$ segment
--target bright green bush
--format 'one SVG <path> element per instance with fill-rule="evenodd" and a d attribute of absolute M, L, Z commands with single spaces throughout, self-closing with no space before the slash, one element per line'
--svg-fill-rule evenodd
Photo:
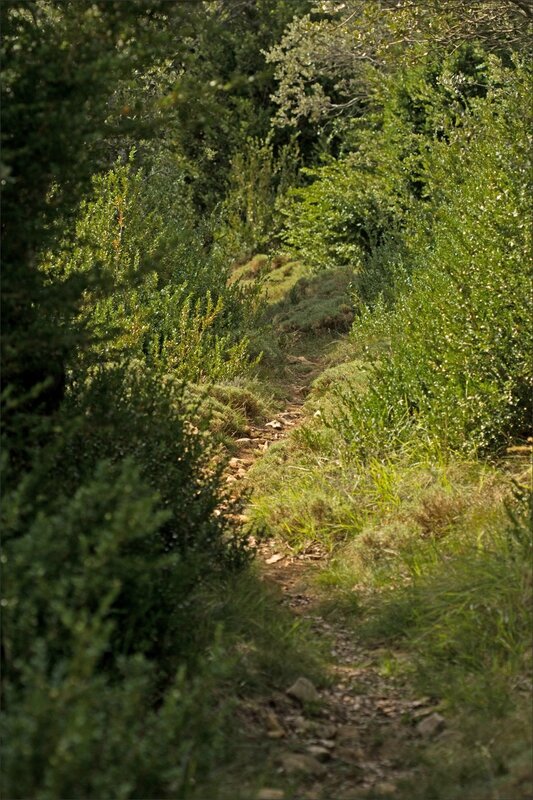
<path fill-rule="evenodd" d="M 86 274 L 88 283 L 80 321 L 92 335 L 93 347 L 86 356 L 93 360 L 119 360 L 126 356 L 144 360 L 148 365 L 190 381 L 211 381 L 231 378 L 243 372 L 249 362 L 247 331 L 252 327 L 256 312 L 256 292 L 228 283 L 228 262 L 220 248 L 207 244 L 212 235 L 208 227 L 196 221 L 187 189 L 179 169 L 163 157 L 155 158 L 151 168 L 134 170 L 132 154 L 130 162 L 94 179 L 94 197 L 82 204 L 74 243 L 66 241 L 59 257 L 50 257 L 44 268 L 51 279 L 71 280 Z"/>
<path fill-rule="evenodd" d="M 141 289 L 130 289 L 122 297 L 115 295 L 98 304 L 93 313 L 92 322 L 102 333 L 100 338 L 105 339 L 105 331 L 112 330 L 120 319 L 121 334 L 97 349 L 108 358 L 121 357 L 126 353 L 163 373 L 171 374 L 183 380 L 198 382 L 229 380 L 251 368 L 252 360 L 249 356 L 249 340 L 246 334 L 239 341 L 226 318 L 225 298 L 221 296 L 215 301 L 210 290 L 201 298 L 195 299 L 193 294 L 189 294 L 187 284 L 165 286 L 158 289 L 153 278 L 145 280 Z"/>
<path fill-rule="evenodd" d="M 340 156 L 326 158 L 324 165 L 301 170 L 308 183 L 289 192 L 292 201 L 284 209 L 285 218 L 284 241 L 289 250 L 296 252 L 309 265 L 317 269 L 348 266 L 358 274 L 358 293 L 365 302 L 373 302 L 381 293 L 391 300 L 398 271 L 400 279 L 411 265 L 403 263 L 401 257 L 412 235 L 413 212 L 426 203 L 438 189 L 426 156 L 436 142 L 447 142 L 455 129 L 461 127 L 471 105 L 486 94 L 489 85 L 499 82 L 498 69 L 490 70 L 487 55 L 475 45 L 462 44 L 453 54 L 439 58 L 430 54 L 407 66 L 400 67 L 390 75 L 378 74 L 376 90 L 363 114 L 339 124 Z"/>
<path fill-rule="evenodd" d="M 299 157 L 298 148 L 294 140 L 276 150 L 271 141 L 248 138 L 234 155 L 231 162 L 227 192 L 220 211 L 220 221 L 217 237 L 231 253 L 240 257 L 243 253 L 251 254 L 259 252 L 271 243 L 279 227 L 276 218 L 276 213 L 283 202 L 289 186 L 295 184 Z"/>
<path fill-rule="evenodd" d="M 398 226 L 403 215 L 401 177 L 397 175 L 398 169 L 391 173 L 391 164 L 377 161 L 377 154 L 363 146 L 359 151 L 339 160 L 333 160 L 318 169 L 302 170 L 312 180 L 308 186 L 292 190 L 293 202 L 284 209 L 286 227 L 283 237 L 284 245 L 310 266 L 319 269 L 349 266 L 355 271 L 361 269 L 365 256 L 381 244 L 386 236 Z"/>
<path fill-rule="evenodd" d="M 418 213 L 411 243 L 411 275 L 398 284 L 394 306 L 364 314 L 354 327 L 353 338 L 356 343 L 381 337 L 388 351 L 374 367 L 367 396 L 345 394 L 345 414 L 339 414 L 338 426 L 364 452 L 381 452 L 412 440 L 424 446 L 437 442 L 449 448 L 483 451 L 499 445 L 506 437 L 527 435 L 531 411 L 530 354 L 532 350 L 528 255 L 530 251 L 527 106 L 528 79 L 524 69 L 505 72 L 505 89 L 492 91 L 485 100 L 478 100 L 462 127 L 446 142 L 436 142 L 428 156 L 427 173 L 434 176 L 434 201 Z"/>

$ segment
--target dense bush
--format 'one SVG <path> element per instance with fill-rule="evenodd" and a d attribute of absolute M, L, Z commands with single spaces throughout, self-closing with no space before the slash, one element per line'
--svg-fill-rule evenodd
<path fill-rule="evenodd" d="M 366 397 L 347 396 L 347 413 L 338 424 L 346 427 L 357 448 L 376 453 L 415 438 L 422 444 L 438 443 L 453 449 L 484 450 L 495 447 L 510 436 L 526 436 L 531 412 L 529 355 L 531 351 L 531 319 L 528 298 L 529 279 L 527 261 L 531 244 L 528 217 L 528 134 L 526 120 L 528 76 L 524 69 L 506 72 L 505 90 L 496 90 L 474 104 L 468 117 L 447 141 L 435 142 L 427 156 L 426 173 L 431 176 L 431 200 L 413 211 L 412 234 L 408 242 L 410 263 L 405 265 L 405 252 L 398 261 L 404 264 L 403 277 L 397 280 L 394 303 L 364 314 L 354 327 L 353 339 L 360 343 L 381 337 L 385 350 L 374 368 Z"/>
<path fill-rule="evenodd" d="M 97 798 L 110 793 L 117 758 L 122 781 L 119 796 L 128 797 L 157 790 L 161 797 L 185 780 L 211 734 L 203 725 L 201 703 L 192 715 L 194 690 L 182 677 L 174 683 L 175 672 L 193 664 L 200 670 L 210 638 L 204 639 L 201 610 L 193 602 L 199 587 L 245 562 L 247 553 L 230 518 L 231 503 L 219 487 L 220 467 L 216 467 L 206 435 L 193 432 L 179 383 L 160 384 L 156 376 L 130 368 L 101 368 L 73 389 L 60 417 L 55 418 L 56 442 L 36 453 L 32 469 L 18 482 L 5 475 L 4 521 L 3 638 L 6 734 L 11 742 L 3 762 L 7 797 L 75 796 L 74 781 L 85 780 L 84 795 Z M 99 752 L 104 770 L 91 770 L 87 765 Z M 147 727 L 141 736 L 139 726 L 146 715 Z M 158 776 L 153 761 L 160 760 L 162 773 Z M 128 779 L 123 764 L 132 762 Z M 140 761 L 129 751 L 132 742 Z M 159 695 L 163 706 L 152 707 Z M 130 729 L 131 738 L 120 738 Z"/>
<path fill-rule="evenodd" d="M 226 195 L 219 213 L 220 217 L 217 237 L 228 251 L 239 257 L 245 254 L 250 256 L 272 246 L 279 232 L 278 212 L 285 200 L 289 187 L 297 181 L 297 170 L 300 159 L 298 147 L 294 140 L 276 149 L 271 140 L 260 140 L 249 138 L 232 158 Z"/>
<path fill-rule="evenodd" d="M 141 171 L 131 161 L 93 179 L 93 195 L 82 203 L 74 240 L 67 236 L 58 249 L 45 255 L 41 269 L 46 284 L 68 296 L 72 282 L 85 283 L 78 315 L 69 326 L 77 344 L 67 364 L 65 397 L 52 416 L 22 415 L 13 391 L 5 395 L 13 421 L 5 436 L 3 680 L 5 695 L 4 793 L 11 797 L 121 796 L 187 797 L 198 767 L 204 772 L 221 751 L 220 726 L 208 693 L 229 664 L 227 656 L 212 662 L 213 631 L 195 600 L 200 590 L 247 563 L 247 549 L 231 514 L 236 510 L 221 481 L 223 462 L 207 430 L 208 417 L 185 382 L 229 379 L 243 372 L 249 362 L 245 330 L 254 316 L 254 295 L 229 286 L 223 255 L 209 246 L 209 230 L 196 222 L 179 171 L 162 157 Z M 26 424 L 32 427 L 32 437 L 25 442 Z"/>
<path fill-rule="evenodd" d="M 225 380 L 245 371 L 250 361 L 246 333 L 255 317 L 255 294 L 228 284 L 228 264 L 207 223 L 195 216 L 182 170 L 164 148 L 144 148 L 142 169 L 135 157 L 93 177 L 91 193 L 80 204 L 74 231 L 65 224 L 62 241 L 42 236 L 38 243 L 51 249 L 31 253 L 31 271 L 40 292 L 31 296 L 35 330 L 61 344 L 60 360 L 55 353 L 30 376 L 15 347 L 16 327 L 8 325 L 4 354 L 12 361 L 4 401 L 3 599 L 4 623 L 2 632 L 4 723 L 3 794 L 10 797 L 186 797 L 199 768 L 204 776 L 212 759 L 221 754 L 219 707 L 214 691 L 230 662 L 217 648 L 215 632 L 195 600 L 199 593 L 247 563 L 247 548 L 234 518 L 235 506 L 221 482 L 223 462 L 206 429 L 207 419 L 185 382 Z M 43 396 L 49 374 L 58 374 L 54 403 L 27 403 Z M 12 376 L 21 371 L 30 381 L 25 395 Z M 52 185 L 47 198 L 53 206 L 62 187 Z M 17 305 L 24 273 L 9 298 Z"/>
<path fill-rule="evenodd" d="M 255 291 L 228 284 L 229 262 L 220 248 L 211 244 L 212 232 L 208 225 L 197 223 L 182 173 L 166 156 L 155 157 L 150 168 L 134 169 L 133 154 L 128 164 L 120 165 L 93 181 L 93 197 L 82 204 L 74 242 L 65 241 L 59 255 L 50 255 L 44 268 L 51 279 L 67 281 L 86 274 L 88 283 L 79 322 L 90 334 L 93 341 L 92 360 L 112 360 L 126 356 L 142 360 L 148 365 L 190 381 L 228 379 L 244 371 L 247 361 L 247 332 L 253 325 L 257 304 Z"/>
<path fill-rule="evenodd" d="M 435 140 L 446 140 L 455 127 L 461 125 L 468 107 L 475 97 L 486 93 L 489 78 L 486 58 L 477 47 L 463 45 L 453 55 L 439 59 L 431 57 L 420 58 L 418 64 L 398 69 L 390 76 L 379 76 L 380 90 L 375 92 L 364 113 L 341 125 L 341 156 L 327 158 L 322 166 L 302 170 L 308 184 L 290 191 L 292 202 L 286 205 L 284 240 L 289 249 L 296 251 L 306 262 L 318 269 L 347 265 L 360 274 L 360 290 L 365 300 L 370 300 L 383 291 L 390 292 L 393 275 L 387 264 L 394 250 L 403 242 L 405 231 L 409 229 L 411 213 L 421 199 L 427 199 L 434 187 L 425 157 Z"/>
<path fill-rule="evenodd" d="M 292 191 L 293 202 L 285 208 L 286 224 L 284 243 L 289 249 L 296 252 L 307 264 L 318 269 L 352 266 L 354 272 L 361 269 L 365 257 L 383 242 L 385 236 L 398 226 L 403 215 L 401 192 L 401 186 L 396 185 L 395 174 L 391 174 L 386 163 L 376 163 L 374 153 L 367 153 L 363 149 L 355 154 L 351 154 L 340 160 L 333 160 L 318 169 L 309 169 L 302 171 L 313 180 L 308 186 Z"/>

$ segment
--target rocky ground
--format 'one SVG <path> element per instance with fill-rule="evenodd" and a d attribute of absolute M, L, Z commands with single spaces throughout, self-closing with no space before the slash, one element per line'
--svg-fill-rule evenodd
<path fill-rule="evenodd" d="M 249 739 L 270 739 L 270 758 L 284 788 L 264 787 L 252 800 L 347 800 L 394 797 L 401 780 L 412 776 L 412 769 L 405 759 L 405 744 L 414 740 L 422 741 L 445 735 L 446 722 L 436 709 L 437 698 L 407 696 L 407 688 L 382 670 L 384 651 L 378 648 L 370 649 L 339 623 L 323 616 L 320 609 L 320 599 L 313 585 L 313 576 L 324 563 L 325 555 L 316 545 L 304 552 L 294 553 L 284 544 L 273 540 L 258 544 L 258 557 L 264 579 L 278 588 L 280 599 L 296 617 L 306 619 L 317 638 L 317 646 L 327 650 L 329 666 L 329 683 L 320 691 L 302 675 L 293 685 L 260 700 L 243 701 L 239 712 L 240 722 Z M 320 367 L 314 364 L 306 373 L 307 381 L 294 386 L 284 410 L 263 425 L 252 427 L 248 435 L 237 441 L 238 453 L 230 462 L 227 481 L 235 485 L 236 494 L 245 485 L 248 469 L 275 442 L 288 435 L 304 418 L 303 401 L 307 385 Z"/>

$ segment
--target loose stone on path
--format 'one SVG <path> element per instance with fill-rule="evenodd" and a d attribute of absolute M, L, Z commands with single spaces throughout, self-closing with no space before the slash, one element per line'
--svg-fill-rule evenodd
<path fill-rule="evenodd" d="M 298 700 L 302 703 L 315 703 L 320 700 L 320 696 L 313 684 L 309 680 L 304 677 L 299 677 L 292 686 L 287 689 L 287 695 Z"/>
<path fill-rule="evenodd" d="M 311 755 L 300 753 L 285 753 L 280 759 L 283 770 L 289 774 L 301 773 L 318 776 L 322 775 L 326 772 L 326 768 L 315 758 Z"/>
<path fill-rule="evenodd" d="M 256 800 L 284 800 L 285 796 L 285 791 L 278 789 L 264 788 L 259 791 L 256 797 Z"/>
<path fill-rule="evenodd" d="M 332 682 L 319 692 L 311 681 L 302 675 L 283 692 L 276 690 L 261 701 L 254 722 L 259 740 L 269 740 L 270 766 L 275 767 L 291 787 L 291 791 L 269 786 L 250 792 L 250 800 L 331 800 L 361 800 L 369 797 L 394 798 L 398 792 L 397 783 L 410 771 L 397 758 L 390 760 L 390 748 L 407 738 L 419 736 L 429 740 L 439 735 L 446 724 L 429 698 L 414 699 L 404 698 L 394 681 L 380 675 L 379 663 L 388 653 L 375 648 L 370 650 L 358 642 L 354 632 L 324 618 L 317 603 L 317 594 L 308 588 L 307 577 L 320 559 L 326 559 L 328 554 L 316 543 L 296 553 L 285 543 L 280 553 L 280 543 L 260 541 L 257 552 L 266 578 L 281 591 L 284 603 L 298 619 L 306 620 L 311 634 L 328 644 L 332 657 L 331 670 Z M 272 445 L 286 437 L 303 420 L 302 398 L 296 396 L 300 387 L 293 386 L 293 401 L 272 420 L 261 425 L 253 425 L 236 442 L 239 450 L 229 462 L 227 479 L 236 498 L 240 495 L 247 471 Z M 387 746 L 375 743 L 377 726 Z M 244 522 L 244 516 L 236 518 Z"/>

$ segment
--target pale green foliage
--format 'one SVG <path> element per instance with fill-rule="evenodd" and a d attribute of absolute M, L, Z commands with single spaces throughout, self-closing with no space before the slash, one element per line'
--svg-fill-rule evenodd
<path fill-rule="evenodd" d="M 295 139 L 283 146 L 276 153 L 272 141 L 249 138 L 243 144 L 240 150 L 232 158 L 227 193 L 221 209 L 221 225 L 218 236 L 228 250 L 236 255 L 258 252 L 271 241 L 277 228 L 276 211 L 282 203 L 288 188 L 296 182 L 299 154 Z"/>
<path fill-rule="evenodd" d="M 222 297 L 215 304 L 209 292 L 203 302 L 199 300 L 194 301 L 189 294 L 182 304 L 177 320 L 175 319 L 176 297 L 169 293 L 159 293 L 157 303 L 158 307 L 156 313 L 159 325 L 150 325 L 149 329 L 153 337 L 146 347 L 148 359 L 160 368 L 188 381 L 217 381 L 228 380 L 242 373 L 248 363 L 248 340 L 245 336 L 237 343 L 232 333 L 224 334 L 217 333 L 217 326 L 224 314 L 224 307 Z"/>
<path fill-rule="evenodd" d="M 369 99 L 384 98 L 384 77 L 392 71 L 397 79 L 398 67 L 416 64 L 428 51 L 440 56 L 455 49 L 458 42 L 482 42 L 486 51 L 507 52 L 513 49 L 528 51 L 528 24 L 532 19 L 532 12 L 527 2 L 508 0 L 482 0 L 474 4 L 466 4 L 460 0 L 443 0 L 439 2 L 414 2 L 407 0 L 388 2 L 381 0 L 322 0 L 314 5 L 311 13 L 295 18 L 286 28 L 282 39 L 268 51 L 267 60 L 275 65 L 277 86 L 274 97 L 278 110 L 275 120 L 278 125 L 295 127 L 304 119 L 325 123 L 328 117 L 359 115 L 362 109 L 366 112 Z"/>

